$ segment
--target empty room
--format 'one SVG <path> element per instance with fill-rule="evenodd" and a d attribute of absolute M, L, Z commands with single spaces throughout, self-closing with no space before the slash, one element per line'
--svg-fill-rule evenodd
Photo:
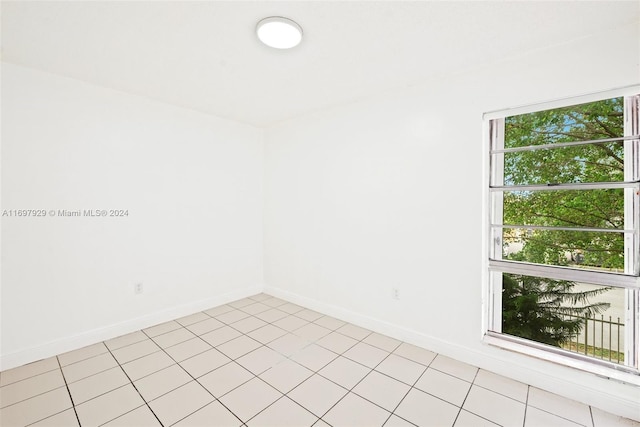
<path fill-rule="evenodd" d="M 1 1 L 0 115 L 1 125 L 0 426 L 44 426 L 453 427 L 640 426 L 640 1 L 58 1 Z"/>

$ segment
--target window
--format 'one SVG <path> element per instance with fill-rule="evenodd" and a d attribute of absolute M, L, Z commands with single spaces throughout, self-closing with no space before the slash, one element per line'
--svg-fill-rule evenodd
<path fill-rule="evenodd" d="M 489 343 L 634 383 L 639 385 L 640 302 L 640 91 L 636 88 L 556 104 L 485 115 L 489 145 L 488 230 L 488 297 L 485 341 Z"/>

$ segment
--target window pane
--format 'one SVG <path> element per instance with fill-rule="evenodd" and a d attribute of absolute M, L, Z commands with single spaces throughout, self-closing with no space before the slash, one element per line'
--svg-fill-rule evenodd
<path fill-rule="evenodd" d="M 505 148 L 510 148 L 568 142 L 614 138 L 624 136 L 624 127 L 623 118 L 624 104 L 623 97 L 606 100 L 508 117 L 505 120 Z"/>
<path fill-rule="evenodd" d="M 513 225 L 525 225 L 565 227 L 611 229 L 623 230 L 624 226 L 624 189 L 598 189 L 596 190 L 564 190 L 542 191 L 504 191 L 503 196 L 503 223 Z"/>
<path fill-rule="evenodd" d="M 624 364 L 624 349 L 625 321 L 624 311 L 625 291 L 620 288 L 614 288 L 505 273 L 502 277 L 502 333 L 523 338 L 601 359 Z"/>
<path fill-rule="evenodd" d="M 624 244 L 623 233 L 588 232 L 580 231 L 546 230 L 518 228 L 519 229 L 503 229 L 503 259 L 549 265 L 566 266 L 596 270 L 604 270 L 620 273 L 624 273 Z"/>
<path fill-rule="evenodd" d="M 494 160 L 500 162 L 504 161 L 504 185 L 523 185 L 573 183 L 604 182 L 619 182 L 624 180 L 624 145 L 622 141 L 608 143 L 561 147 L 550 149 L 501 153 L 493 154 Z"/>

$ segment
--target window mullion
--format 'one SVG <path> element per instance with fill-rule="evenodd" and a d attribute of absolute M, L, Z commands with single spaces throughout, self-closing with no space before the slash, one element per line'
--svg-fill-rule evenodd
<path fill-rule="evenodd" d="M 491 307 L 489 315 L 489 325 L 491 325 L 491 329 L 497 332 L 502 332 L 502 274 L 490 274 L 489 298 Z M 490 150 L 499 150 L 504 148 L 504 139 L 505 119 L 496 119 L 490 121 Z M 490 223 L 494 223 L 503 224 L 504 220 L 503 215 L 503 202 L 504 196 L 502 192 L 496 192 L 494 193 L 489 193 L 490 201 Z M 504 156 L 496 155 L 490 155 L 490 165 L 491 169 L 490 180 L 490 186 L 500 185 L 504 185 Z M 498 228 L 490 227 L 489 232 L 490 239 L 489 256 L 493 259 L 502 259 L 503 253 L 502 249 L 503 241 L 502 229 Z"/>
<path fill-rule="evenodd" d="M 640 269 L 640 190 L 625 189 L 624 203 L 625 217 L 625 229 L 634 229 L 634 233 L 625 235 L 625 273 L 639 275 Z M 625 328 L 625 360 L 629 366 L 639 367 L 640 324 L 639 313 L 639 293 L 637 289 L 628 289 L 626 293 Z M 638 138 L 625 140 L 624 145 L 624 180 L 637 180 L 640 176 L 640 150 Z M 624 97 L 624 136 L 628 137 L 640 134 L 640 95 Z"/>

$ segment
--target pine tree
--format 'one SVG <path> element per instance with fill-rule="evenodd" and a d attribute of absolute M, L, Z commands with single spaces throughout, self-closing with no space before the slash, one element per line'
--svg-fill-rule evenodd
<path fill-rule="evenodd" d="M 503 274 L 503 286 L 502 297 L 503 315 L 502 332 L 508 334 L 559 347 L 581 332 L 584 325 L 583 317 L 590 317 L 609 308 L 610 304 L 602 302 L 596 303 L 589 303 L 589 298 L 608 291 L 608 288 L 599 288 L 594 290 L 579 292 L 573 291 L 575 282 L 546 279 L 537 277 L 508 274 Z"/>

